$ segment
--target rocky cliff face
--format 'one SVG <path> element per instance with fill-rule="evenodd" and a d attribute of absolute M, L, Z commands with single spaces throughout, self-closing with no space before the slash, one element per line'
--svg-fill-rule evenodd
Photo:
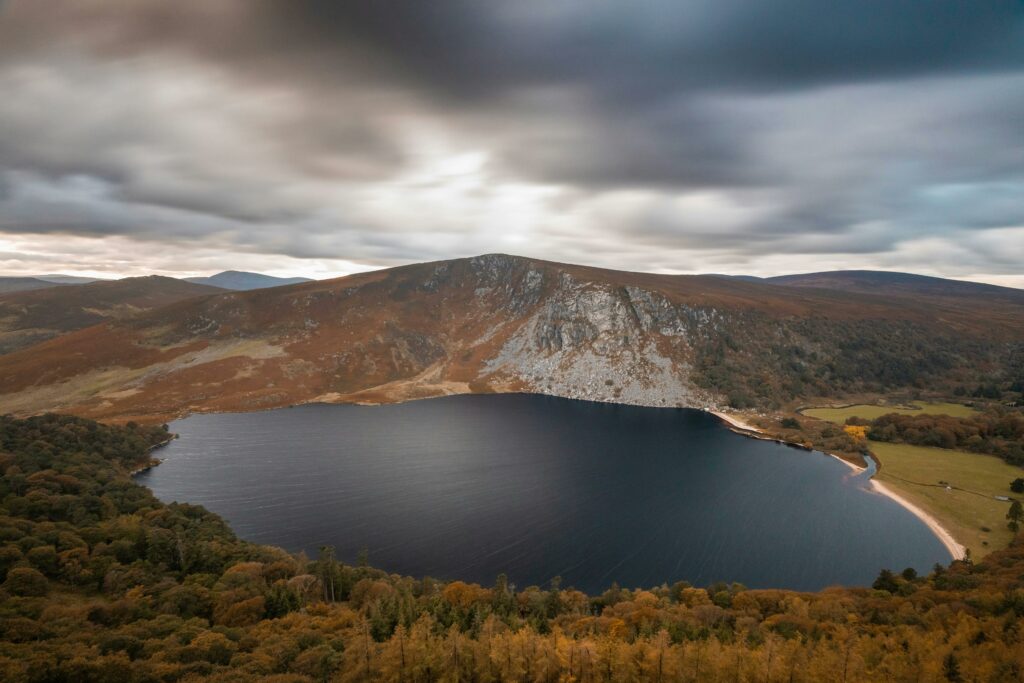
<path fill-rule="evenodd" d="M 274 289 L 227 293 L 185 301 L 120 322 L 97 325 L 0 358 L 0 411 L 22 413 L 57 410 L 104 418 L 162 419 L 192 411 L 259 409 L 313 401 L 391 401 L 461 392 L 530 391 L 570 397 L 658 406 L 768 405 L 797 396 L 904 386 L 1004 372 L 1024 333 L 1024 311 L 987 310 L 982 301 L 971 307 L 945 307 L 941 301 L 891 302 L 876 296 L 807 291 L 713 277 L 652 275 L 601 270 L 499 255 L 423 264 Z"/>
<path fill-rule="evenodd" d="M 663 296 L 637 288 L 582 282 L 568 273 L 560 273 L 548 294 L 497 352 L 484 363 L 483 373 L 494 377 L 515 379 L 527 390 L 574 398 L 612 401 L 645 405 L 692 406 L 710 404 L 714 399 L 698 389 L 691 378 L 690 361 L 692 354 L 687 341 L 687 324 L 701 324 L 687 318 Z"/>

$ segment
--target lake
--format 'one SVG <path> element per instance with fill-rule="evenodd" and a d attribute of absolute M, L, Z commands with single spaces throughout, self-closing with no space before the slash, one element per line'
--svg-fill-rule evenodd
<path fill-rule="evenodd" d="M 950 555 L 922 522 L 891 500 L 866 490 L 867 479 L 830 456 L 733 434 L 712 415 L 697 410 L 631 407 L 530 395 L 449 396 L 389 406 L 311 405 L 256 413 L 196 415 L 170 424 L 181 437 L 157 453 L 164 463 L 136 477 L 162 500 L 200 504 L 224 517 L 241 538 L 315 555 L 322 544 L 336 546 L 338 558 L 351 563 L 365 546 L 371 565 L 396 573 L 492 584 L 500 572 L 521 588 L 562 576 L 563 585 L 598 594 L 614 582 L 626 587 L 650 587 L 682 580 L 702 586 L 718 580 L 742 582 L 748 586 L 812 590 L 835 584 L 869 585 L 881 568 L 929 570 L 935 562 L 949 563 Z"/>

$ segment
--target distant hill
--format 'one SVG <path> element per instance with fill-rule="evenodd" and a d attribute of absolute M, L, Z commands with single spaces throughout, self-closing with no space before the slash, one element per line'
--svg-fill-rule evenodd
<path fill-rule="evenodd" d="M 86 284 L 92 282 L 105 280 L 105 278 L 96 278 L 81 276 L 77 276 L 61 274 L 45 274 L 36 276 L 37 279 L 59 284 Z"/>
<path fill-rule="evenodd" d="M 207 277 L 199 277 L 185 278 L 189 282 L 212 286 L 230 290 L 244 291 L 296 284 L 313 281 L 308 278 L 297 277 L 293 278 L 279 278 L 258 273 L 229 270 Z"/>
<path fill-rule="evenodd" d="M 808 287 L 861 292 L 873 294 L 959 298 L 987 297 L 1002 300 L 1024 302 L 1024 290 L 979 283 L 897 272 L 861 270 L 850 270 L 788 275 L 764 278 L 763 282 L 793 287 Z"/>
<path fill-rule="evenodd" d="M 245 411 L 310 402 L 389 402 L 455 393 L 526 392 L 653 406 L 770 408 L 807 398 L 914 390 L 924 386 L 939 392 L 992 380 L 1008 386 L 1024 349 L 1024 303 L 994 301 L 991 296 L 898 295 L 777 284 L 733 278 L 624 272 L 496 254 L 419 264 L 282 287 L 193 298 L 62 336 L 0 358 L 0 413 L 54 410 L 107 419 L 162 419 L 196 411 Z"/>
<path fill-rule="evenodd" d="M 55 287 L 58 283 L 48 281 L 35 277 L 0 277 L 0 294 L 34 290 Z"/>
<path fill-rule="evenodd" d="M 711 277 L 716 277 L 728 279 L 732 279 L 747 282 L 763 282 L 764 278 L 748 275 L 735 275 L 713 273 L 709 274 L 705 274 L 702 276 Z"/>
<path fill-rule="evenodd" d="M 27 347 L 66 332 L 80 329 L 108 320 L 125 320 L 141 312 L 194 297 L 224 291 L 217 288 L 159 276 L 148 276 L 109 281 L 98 281 L 77 285 L 56 285 L 20 292 L 0 294 L 0 354 Z"/>

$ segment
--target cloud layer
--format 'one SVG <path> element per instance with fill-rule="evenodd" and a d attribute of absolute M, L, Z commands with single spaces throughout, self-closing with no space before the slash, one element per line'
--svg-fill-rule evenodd
<path fill-rule="evenodd" d="M 278 273 L 335 274 L 366 267 L 497 251 L 641 270 L 767 274 L 846 267 L 895 269 L 1024 285 L 1024 7 L 1017 1 L 843 0 L 826 5 L 808 0 L 642 0 L 632 3 L 593 0 L 302 2 L 211 0 L 200 3 L 100 0 L 15 1 L 0 4 L 0 268 L 11 273 L 65 270 L 134 274 L 148 270 L 183 275 L 243 265 Z"/>

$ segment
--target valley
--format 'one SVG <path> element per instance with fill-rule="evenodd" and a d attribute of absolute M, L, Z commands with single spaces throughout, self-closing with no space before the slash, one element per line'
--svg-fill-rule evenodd
<path fill-rule="evenodd" d="M 1024 683 L 1024 3 L 848 1 L 592 1 L 0 0 L 0 682 L 37 683 Z"/>
<path fill-rule="evenodd" d="M 937 397 L 976 386 L 1009 387 L 1021 367 L 1024 297 L 1016 290 L 912 276 L 852 272 L 760 280 L 707 276 L 668 276 L 606 270 L 494 254 L 280 286 L 255 274 L 227 273 L 209 280 L 257 290 L 231 291 L 162 277 L 63 285 L 1 296 L 10 347 L 0 357 L 0 410 L 20 416 L 55 410 L 113 422 L 158 423 L 198 413 L 260 411 L 295 405 L 325 403 L 384 404 L 459 394 L 526 393 L 639 406 L 701 408 L 784 441 L 831 453 L 861 467 L 868 447 L 882 465 L 877 479 L 924 510 L 978 557 L 1008 542 L 994 469 L 1011 468 L 995 459 L 960 453 L 971 468 L 951 472 L 949 458 L 907 459 L 892 457 L 914 447 L 867 442 L 843 428 L 848 417 L 871 420 L 890 413 L 971 416 L 979 411 L 960 403 L 911 400 L 833 408 L 800 408 L 860 396 L 899 396 L 925 383 Z M 989 503 L 956 504 L 924 494 L 912 476 L 924 466 L 929 487 L 941 479 L 986 494 Z"/>

